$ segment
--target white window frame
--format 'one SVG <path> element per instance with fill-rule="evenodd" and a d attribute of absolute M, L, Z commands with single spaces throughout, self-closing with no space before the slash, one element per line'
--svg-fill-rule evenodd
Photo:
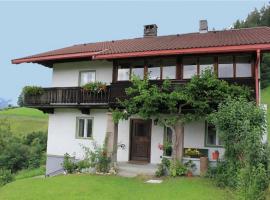
<path fill-rule="evenodd" d="M 96 80 L 96 70 L 86 70 L 84 71 L 80 71 L 79 74 L 79 82 L 78 80 L 79 84 L 78 82 L 79 86 L 83 86 L 81 83 L 82 73 L 93 72 L 94 72 L 95 76 L 94 74 L 94 81 L 91 82 L 95 82 Z"/>
<path fill-rule="evenodd" d="M 216 139 L 215 144 L 208 144 L 207 140 L 208 142 L 208 124 L 209 123 L 205 122 L 205 147 L 223 147 L 220 143 L 220 141 L 217 130 L 216 131 Z"/>
<path fill-rule="evenodd" d="M 93 130 L 94 122 L 94 118 L 90 117 L 76 117 L 76 139 L 93 139 Z M 80 120 L 83 119 L 84 121 L 84 135 L 83 137 L 79 136 L 79 120 Z M 87 137 L 88 123 L 87 124 L 88 120 L 91 120 L 92 122 L 92 129 L 91 136 L 89 137 Z"/>

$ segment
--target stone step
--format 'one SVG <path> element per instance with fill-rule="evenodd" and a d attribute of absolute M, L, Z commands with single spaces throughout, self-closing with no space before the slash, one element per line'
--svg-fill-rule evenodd
<path fill-rule="evenodd" d="M 122 163 L 118 163 L 118 175 L 128 177 L 134 177 L 140 175 L 144 175 L 153 176 L 155 173 L 157 169 L 157 165 L 153 164 L 140 164 Z"/>

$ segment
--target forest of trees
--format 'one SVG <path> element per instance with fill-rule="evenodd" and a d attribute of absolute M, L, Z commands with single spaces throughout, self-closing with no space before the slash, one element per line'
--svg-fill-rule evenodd
<path fill-rule="evenodd" d="M 269 26 L 270 28 L 270 6 L 268 5 L 263 7 L 259 10 L 255 8 L 252 12 L 248 14 L 247 18 L 244 20 L 237 20 L 234 24 L 234 28 L 245 28 L 261 26 Z M 270 53 L 265 53 L 263 56 L 263 57 L 261 65 L 261 87 L 264 88 L 270 85 Z"/>

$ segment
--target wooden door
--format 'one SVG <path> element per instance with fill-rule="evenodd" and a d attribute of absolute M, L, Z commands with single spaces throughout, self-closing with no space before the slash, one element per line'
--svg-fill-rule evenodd
<path fill-rule="evenodd" d="M 130 154 L 130 160 L 133 161 L 143 161 L 150 162 L 150 158 L 151 138 L 151 120 L 133 119 L 131 121 L 131 138 L 130 145 L 131 143 Z"/>

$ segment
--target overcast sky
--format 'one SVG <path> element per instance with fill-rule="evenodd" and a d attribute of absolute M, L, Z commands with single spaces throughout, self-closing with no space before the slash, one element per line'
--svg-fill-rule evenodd
<path fill-rule="evenodd" d="M 147 2 L 66 2 L 0 2 L 0 97 L 12 100 L 12 104 L 16 104 L 18 95 L 23 87 L 27 85 L 50 86 L 52 73 L 51 69 L 35 64 L 28 64 L 12 65 L 10 61 L 13 59 L 63 47 L 76 44 L 99 41 L 141 37 L 143 33 L 143 25 L 155 23 L 159 26 L 158 35 L 164 35 L 182 33 L 194 32 L 198 31 L 198 24 L 200 19 L 207 19 L 209 28 L 219 30 L 230 26 L 238 19 L 244 19 L 250 11 L 255 8 L 260 8 L 269 1 L 218 1 L 158 2 L 151 1 Z"/>

